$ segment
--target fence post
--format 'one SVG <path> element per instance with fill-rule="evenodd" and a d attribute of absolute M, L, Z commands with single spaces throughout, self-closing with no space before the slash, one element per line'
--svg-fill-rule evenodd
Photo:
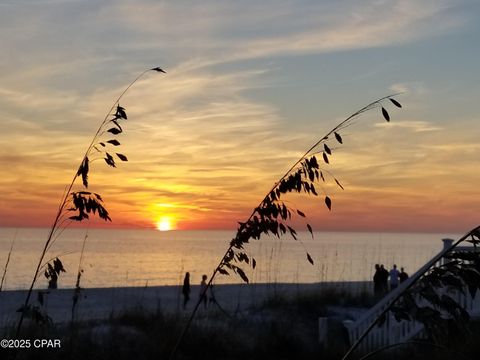
<path fill-rule="evenodd" d="M 454 240 L 450 238 L 444 238 L 443 240 L 442 238 L 443 245 L 443 249 L 446 250 L 450 248 L 453 244 Z M 444 265 L 446 261 L 446 260 L 443 256 L 440 262 L 440 265 Z"/>

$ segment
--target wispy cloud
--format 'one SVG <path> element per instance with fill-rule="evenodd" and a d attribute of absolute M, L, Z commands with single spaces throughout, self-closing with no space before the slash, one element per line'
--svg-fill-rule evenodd
<path fill-rule="evenodd" d="M 443 34 L 464 25 L 466 20 L 465 14 L 455 10 L 456 2 L 427 0 L 420 4 L 416 1 L 408 0 L 400 2 L 391 0 L 361 2 L 350 0 L 331 2 L 302 3 L 286 1 L 254 1 L 230 2 L 204 1 L 200 4 L 192 1 L 160 2 L 149 0 L 134 1 L 124 0 L 115 2 L 60 2 L 53 12 L 51 7 L 37 8 L 33 14 L 24 3 L 8 7 L 1 19 L 5 30 L 0 37 L 5 48 L 15 49 L 21 46 L 29 46 L 34 59 L 49 59 L 52 63 L 50 69 L 43 67 L 43 72 L 69 72 L 68 65 L 74 58 L 77 68 L 91 63 L 92 59 L 105 59 L 105 67 L 112 60 L 131 58 L 139 54 L 144 58 L 159 57 L 163 64 L 167 58 L 170 64 L 189 63 L 193 68 L 236 61 L 278 56 L 333 52 L 379 47 L 388 47 Z M 28 59 L 21 59 L 20 65 L 34 63 Z M 68 22 L 68 27 L 59 26 Z"/>
<path fill-rule="evenodd" d="M 406 129 L 415 132 L 424 132 L 439 131 L 444 129 L 440 126 L 436 126 L 429 122 L 425 121 L 399 121 L 401 122 L 384 123 L 386 122 L 376 123 L 375 127 L 392 129 L 393 132 L 396 129 Z"/>
<path fill-rule="evenodd" d="M 390 89 L 395 93 L 399 93 L 411 95 L 416 96 L 420 96 L 424 95 L 429 92 L 424 83 L 418 82 L 410 82 L 408 83 L 398 83 L 391 85 Z"/>
<path fill-rule="evenodd" d="M 5 170 L 0 181 L 2 219 L 7 219 L 7 214 L 34 217 L 43 209 L 54 209 L 60 193 L 73 174 L 83 150 L 111 102 L 141 67 L 166 66 L 168 74 L 144 78 L 123 100 L 130 117 L 119 140 L 130 161 L 113 172 L 100 160 L 92 164 L 91 185 L 114 201 L 118 224 L 137 222 L 147 225 L 164 212 L 172 212 L 186 226 L 231 226 L 254 206 L 277 178 L 333 121 L 310 123 L 312 109 L 305 109 L 288 118 L 284 109 L 297 104 L 281 102 L 287 97 L 276 89 L 272 96 L 259 96 L 259 90 L 275 86 L 283 69 L 264 62 L 286 57 L 345 52 L 362 49 L 399 47 L 461 29 L 467 18 L 453 1 L 398 1 L 388 0 L 361 2 L 349 0 L 327 2 L 247 1 L 241 2 L 122 0 L 118 1 L 44 1 L 32 11 L 29 2 L 12 2 L 0 12 L 0 39 L 3 49 L 0 65 L 3 69 L 0 91 L 0 117 L 3 127 L 0 137 L 0 161 Z M 393 206 L 404 207 L 403 193 L 409 188 L 409 199 L 422 196 L 415 188 L 415 181 L 421 180 L 433 187 L 433 179 L 427 174 L 443 174 L 442 161 L 453 156 L 458 142 L 445 142 L 442 138 L 451 128 L 448 124 L 405 117 L 386 124 L 374 124 L 352 137 L 345 133 L 346 147 L 331 159 L 348 191 L 341 195 L 352 206 L 344 212 L 362 211 L 353 198 L 384 200 L 390 196 Z M 422 79 L 404 80 L 404 76 L 394 76 L 388 83 L 394 92 L 408 92 L 410 97 L 427 95 L 431 90 Z M 468 139 L 462 150 L 474 149 L 474 143 Z M 343 116 L 346 109 L 335 109 L 335 116 Z M 425 201 L 434 203 L 435 197 L 430 192 Z M 391 185 L 387 189 L 379 179 Z M 461 170 L 470 171 L 464 163 Z M 325 109 L 315 109 L 316 115 Z"/>

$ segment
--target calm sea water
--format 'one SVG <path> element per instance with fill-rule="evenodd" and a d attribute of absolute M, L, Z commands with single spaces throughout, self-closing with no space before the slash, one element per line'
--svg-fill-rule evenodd
<path fill-rule="evenodd" d="M 441 239 L 447 237 L 458 238 L 456 234 L 418 234 L 317 232 L 313 241 L 308 233 L 300 234 L 303 244 L 288 237 L 280 239 L 265 236 L 259 241 L 253 241 L 247 251 L 257 259 L 257 269 L 246 271 L 252 282 L 272 282 L 307 283 L 327 281 L 355 281 L 372 279 L 374 263 L 382 263 L 389 268 L 395 263 L 406 268 L 407 273 L 412 273 L 442 249 Z M 193 283 L 199 283 L 203 274 L 211 274 L 226 249 L 235 231 L 177 231 L 161 232 L 154 230 L 96 230 L 89 230 L 81 268 L 85 269 L 82 281 L 82 287 L 102 287 L 172 285 L 181 283 L 185 272 L 190 271 Z M 47 237 L 48 229 L 10 228 L 0 228 L 0 270 L 2 274 L 12 240 L 15 241 L 3 289 L 23 289 L 29 286 L 41 250 Z M 50 250 L 47 259 L 59 256 L 68 272 L 60 276 L 59 287 L 74 287 L 79 265 L 80 253 L 86 230 L 68 229 L 60 236 Z M 239 279 L 233 276 L 218 276 L 216 283 L 240 283 Z M 314 267 L 306 261 L 305 248 L 315 260 Z M 41 275 L 36 287 L 47 287 L 47 280 Z"/>

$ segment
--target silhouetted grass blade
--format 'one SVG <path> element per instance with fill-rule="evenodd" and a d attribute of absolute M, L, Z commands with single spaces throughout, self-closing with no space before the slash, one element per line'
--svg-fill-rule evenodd
<path fill-rule="evenodd" d="M 326 196 L 325 199 L 325 203 L 329 210 L 331 210 L 332 202 L 329 196 Z"/>
<path fill-rule="evenodd" d="M 389 99 L 393 104 L 399 108 L 402 108 L 402 105 L 396 100 L 392 98 L 389 98 Z"/>
<path fill-rule="evenodd" d="M 111 128 L 108 130 L 107 131 L 115 135 L 119 134 L 123 131 L 117 128 Z"/>
<path fill-rule="evenodd" d="M 388 112 L 387 111 L 383 106 L 382 109 L 382 114 L 386 121 L 388 122 L 390 121 L 390 117 Z"/>
<path fill-rule="evenodd" d="M 120 160 L 125 162 L 129 160 L 128 159 L 125 155 L 118 153 L 116 153 L 117 156 Z"/>
<path fill-rule="evenodd" d="M 241 277 L 244 282 L 249 283 L 249 280 L 245 273 L 241 268 L 237 267 L 236 270 L 236 271 L 240 277 Z"/>
<path fill-rule="evenodd" d="M 89 158 L 87 157 L 85 157 L 82 162 L 77 172 L 77 177 L 80 176 L 82 177 L 82 182 L 85 187 L 88 188 L 88 182 L 89 162 Z"/>
<path fill-rule="evenodd" d="M 229 275 L 228 271 L 222 268 L 219 268 L 218 271 L 220 274 L 225 275 Z"/>
<path fill-rule="evenodd" d="M 104 158 L 105 161 L 109 166 L 116 167 L 116 166 L 115 162 L 113 158 L 109 153 L 104 153 L 106 154 L 106 158 Z"/>
<path fill-rule="evenodd" d="M 164 70 L 159 67 L 156 67 L 149 70 L 160 72 L 165 73 L 166 73 Z"/>
<path fill-rule="evenodd" d="M 340 134 L 336 132 L 334 132 L 335 137 L 337 141 L 341 144 L 343 144 L 343 140 Z"/>
<path fill-rule="evenodd" d="M 310 233 L 312 237 L 313 240 L 314 237 L 312 228 L 310 224 L 306 224 L 307 228 Z"/>
<path fill-rule="evenodd" d="M 344 190 L 344 188 L 339 181 L 335 178 L 334 179 L 334 180 L 339 187 L 343 190 Z"/>
<path fill-rule="evenodd" d="M 324 151 L 322 154 L 322 155 L 325 162 L 325 163 L 329 164 L 329 160 L 327 155 Z"/>
<path fill-rule="evenodd" d="M 307 259 L 309 262 L 310 263 L 313 265 L 314 265 L 314 262 L 312 258 L 309 253 L 305 254 L 307 255 Z"/>
<path fill-rule="evenodd" d="M 326 145 L 328 144 L 324 144 L 324 149 L 326 153 L 330 155 L 332 154 L 331 149 Z"/>
<path fill-rule="evenodd" d="M 125 110 L 126 109 L 117 104 L 117 107 L 115 117 L 120 118 L 127 120 L 127 115 Z"/>

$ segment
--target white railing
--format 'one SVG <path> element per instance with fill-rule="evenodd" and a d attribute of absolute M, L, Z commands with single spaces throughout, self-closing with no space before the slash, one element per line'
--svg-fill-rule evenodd
<path fill-rule="evenodd" d="M 355 343 L 371 325 L 401 292 L 402 292 L 413 282 L 423 274 L 430 268 L 437 267 L 445 263 L 444 254 L 450 250 L 453 240 L 449 239 L 444 239 L 444 249 L 435 256 L 407 280 L 390 292 L 374 306 L 354 322 L 345 325 L 349 335 L 349 339 L 351 344 Z M 423 324 L 415 321 L 397 321 L 392 314 L 388 312 L 384 323 L 380 326 L 374 326 L 358 346 L 358 350 L 362 352 L 377 348 L 407 341 L 408 340 L 420 336 L 423 329 Z M 480 296 L 478 290 L 474 298 L 472 298 L 467 288 L 464 293 L 456 292 L 450 295 L 472 316 L 476 316 L 480 315 Z M 457 246 L 454 251 L 471 251 L 473 247 Z"/>

